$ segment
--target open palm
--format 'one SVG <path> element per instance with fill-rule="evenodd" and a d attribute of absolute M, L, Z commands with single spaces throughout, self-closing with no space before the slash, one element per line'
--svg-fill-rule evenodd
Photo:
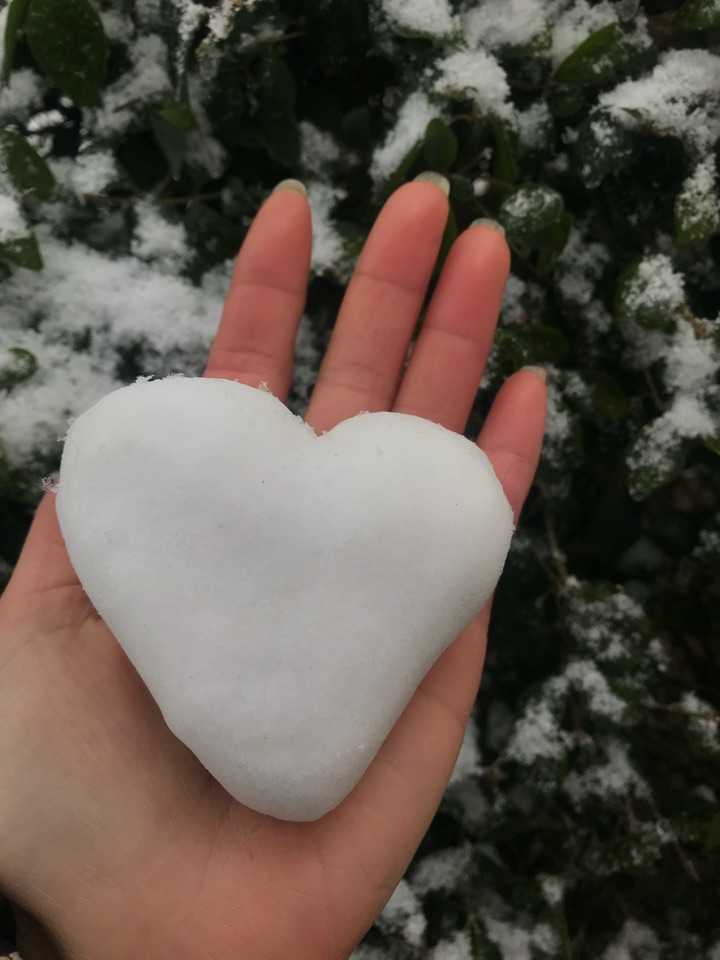
<path fill-rule="evenodd" d="M 142 681 L 82 590 L 64 548 L 51 493 L 39 507 L 14 574 L 0 602 L 0 887 L 22 910 L 26 960 L 40 924 L 68 959 L 161 958 L 344 960 L 382 910 L 426 832 L 451 775 L 483 670 L 489 607 L 449 647 L 427 675 L 360 782 L 345 801 L 317 822 L 293 823 L 258 814 L 236 802 L 169 731 Z M 413 182 L 392 194 L 373 228 L 348 289 L 305 418 L 319 432 L 362 411 L 392 410 L 426 417 L 462 433 L 482 376 L 509 267 L 509 253 L 501 232 L 478 225 L 462 233 L 451 249 L 409 362 L 404 362 L 442 240 L 449 205 L 443 192 L 432 182 Z M 292 381 L 294 340 L 305 303 L 311 248 L 311 212 L 305 197 L 285 188 L 272 194 L 259 212 L 241 249 L 205 376 L 236 379 L 254 387 L 265 381 L 276 396 L 285 399 Z M 479 436 L 517 516 L 536 470 L 546 409 L 543 378 L 524 370 L 505 383 Z"/>

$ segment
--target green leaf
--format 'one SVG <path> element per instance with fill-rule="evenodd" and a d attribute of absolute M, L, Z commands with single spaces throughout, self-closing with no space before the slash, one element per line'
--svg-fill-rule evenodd
<path fill-rule="evenodd" d="M 512 136 L 509 130 L 503 122 L 493 118 L 491 123 L 495 144 L 492 163 L 493 178 L 509 183 L 513 183 L 518 179 L 519 169 L 515 154 L 515 148 Z"/>
<path fill-rule="evenodd" d="M 342 135 L 348 145 L 353 148 L 366 151 L 371 146 L 373 137 L 371 113 L 367 106 L 362 105 L 351 110 L 342 118 Z"/>
<path fill-rule="evenodd" d="M 627 396 L 618 383 L 611 375 L 603 371 L 590 371 L 590 377 L 593 382 L 592 401 L 594 411 L 601 417 L 613 420 L 620 420 L 626 418 L 630 412 L 630 402 Z"/>
<path fill-rule="evenodd" d="M 298 125 L 295 113 L 296 87 L 293 75 L 283 60 L 279 56 L 275 55 L 265 61 L 260 94 L 260 104 L 259 115 L 261 140 L 271 157 L 280 164 L 289 167 L 296 166 L 300 156 L 300 142 Z"/>
<path fill-rule="evenodd" d="M 37 65 L 55 85 L 80 106 L 98 105 L 101 89 L 105 81 L 108 43 L 100 17 L 88 0 L 33 0 L 26 23 L 26 34 L 32 55 Z"/>
<path fill-rule="evenodd" d="M 12 355 L 11 360 L 0 367 L 0 389 L 8 390 L 12 387 L 32 377 L 38 367 L 37 360 L 31 352 L 23 348 L 11 347 L 8 352 Z"/>
<path fill-rule="evenodd" d="M 182 130 L 188 131 L 196 128 L 196 121 L 191 109 L 188 104 L 176 101 L 166 101 L 158 111 L 158 115 L 168 124 Z"/>
<path fill-rule="evenodd" d="M 720 814 L 716 814 L 709 822 L 706 829 L 705 845 L 707 849 L 712 851 L 720 848 Z"/>
<path fill-rule="evenodd" d="M 720 456 L 720 437 L 706 437 L 703 441 L 706 448 L 712 452 Z"/>
<path fill-rule="evenodd" d="M 387 195 L 395 190 L 404 182 L 423 151 L 424 141 L 421 140 L 412 147 L 407 153 L 396 169 L 390 177 L 385 187 L 385 195 Z"/>
<path fill-rule="evenodd" d="M 441 119 L 435 118 L 428 123 L 423 147 L 424 161 L 429 169 L 443 172 L 449 170 L 456 161 L 459 147 L 457 138 L 451 128 Z"/>
<path fill-rule="evenodd" d="M 547 97 L 548 108 L 553 117 L 560 120 L 569 118 L 581 112 L 586 105 L 587 96 L 583 87 L 566 84 L 554 83 L 549 86 Z"/>
<path fill-rule="evenodd" d="M 449 174 L 451 188 L 450 193 L 450 198 L 457 222 L 465 227 L 478 216 L 477 199 L 474 192 L 473 183 L 468 177 L 456 174 Z"/>
<path fill-rule="evenodd" d="M 522 186 L 504 200 L 497 217 L 505 229 L 509 243 L 521 253 L 525 253 L 541 244 L 544 236 L 548 230 L 561 224 L 565 218 L 564 200 L 561 194 L 549 187 L 538 185 Z"/>
<path fill-rule="evenodd" d="M 224 216 L 207 204 L 197 203 L 188 206 L 184 221 L 189 233 L 194 239 L 198 251 L 207 263 L 217 263 L 234 256 L 239 248 L 243 239 L 244 229 L 241 223 Z"/>
<path fill-rule="evenodd" d="M 633 321 L 646 329 L 657 330 L 670 333 L 675 330 L 678 318 L 683 317 L 684 303 L 677 303 L 677 296 L 672 288 L 657 279 L 658 270 L 650 259 L 636 258 L 620 273 L 615 294 L 614 311 L 617 316 Z"/>
<path fill-rule="evenodd" d="M 586 187 L 592 189 L 598 186 L 606 177 L 616 175 L 634 158 L 637 147 L 637 139 L 633 133 L 618 123 L 607 110 L 599 109 L 591 112 L 579 126 L 577 139 L 571 149 L 571 160 L 572 168 L 582 180 Z"/>
<path fill-rule="evenodd" d="M 4 42 L 4 54 L 2 72 L 2 82 L 6 82 L 11 72 L 15 49 L 21 32 L 25 23 L 31 0 L 11 0 L 9 5 L 5 29 Z"/>
<path fill-rule="evenodd" d="M 48 200 L 54 191 L 56 181 L 46 162 L 22 136 L 10 130 L 2 130 L 0 134 L 0 169 L 4 169 L 9 175 L 15 187 L 19 192 L 33 196 L 40 200 Z"/>
<path fill-rule="evenodd" d="M 675 13 L 674 25 L 677 29 L 689 31 L 698 30 L 707 30 L 720 28 L 720 0 L 689 0 Z"/>
<path fill-rule="evenodd" d="M 559 219 L 540 232 L 534 239 L 533 245 L 538 251 L 537 271 L 542 277 L 551 272 L 564 249 L 569 237 L 573 221 L 569 214 L 564 213 Z"/>
<path fill-rule="evenodd" d="M 176 180 L 180 177 L 187 150 L 187 135 L 196 125 L 196 120 L 189 105 L 181 101 L 167 100 L 152 114 L 150 123 L 156 140 L 166 159 L 172 177 Z"/>
<path fill-rule="evenodd" d="M 33 234 L 0 244 L 0 258 L 18 266 L 39 272 L 43 267 L 43 262 L 36 239 Z"/>
<path fill-rule="evenodd" d="M 436 266 L 436 270 L 441 270 L 446 257 L 452 245 L 455 241 L 459 233 L 456 218 L 451 204 L 450 207 Z"/>
<path fill-rule="evenodd" d="M 187 130 L 167 121 L 161 113 L 156 113 L 151 118 L 151 126 L 156 140 L 166 159 L 172 177 L 177 180 L 181 174 L 187 146 Z"/>
<path fill-rule="evenodd" d="M 570 54 L 558 67 L 554 75 L 554 81 L 573 86 L 596 86 L 601 85 L 613 76 L 626 55 L 623 46 L 623 32 L 617 23 L 611 23 L 593 33 Z"/>
<path fill-rule="evenodd" d="M 693 243 L 703 243 L 720 229 L 720 196 L 716 187 L 713 165 L 702 163 L 685 182 L 681 191 L 676 198 L 674 206 L 675 236 L 679 246 L 686 246 Z"/>
<path fill-rule="evenodd" d="M 496 336 L 496 343 L 500 362 L 505 370 L 514 371 L 525 365 L 536 363 L 560 363 L 568 357 L 569 345 L 567 339 L 561 331 L 550 325 L 534 324 L 530 326 L 524 327 L 516 326 L 498 329 Z"/>

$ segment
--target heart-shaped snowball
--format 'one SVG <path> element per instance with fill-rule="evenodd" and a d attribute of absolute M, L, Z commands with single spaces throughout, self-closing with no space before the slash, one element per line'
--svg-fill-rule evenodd
<path fill-rule="evenodd" d="M 502 572 L 513 530 L 513 514 L 486 455 L 471 440 L 423 418 L 390 412 L 362 413 L 319 436 L 270 392 L 227 380 L 173 376 L 157 381 L 141 381 L 107 395 L 71 424 L 64 447 L 57 500 L 58 517 L 69 555 L 84 588 L 159 705 L 168 727 L 235 798 L 255 810 L 289 821 L 318 819 L 344 799 L 360 779 L 431 665 L 483 606 Z"/>

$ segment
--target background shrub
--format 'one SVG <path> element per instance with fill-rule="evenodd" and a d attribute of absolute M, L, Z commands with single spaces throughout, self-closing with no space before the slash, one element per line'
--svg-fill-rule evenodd
<path fill-rule="evenodd" d="M 714 0 L 247 0 L 12 0 L 0 13 L 5 38 L 0 113 L 0 576 L 7 581 L 47 475 L 57 469 L 66 424 L 101 396 L 141 375 L 198 374 L 217 323 L 234 256 L 258 207 L 277 180 L 294 175 L 307 182 L 314 219 L 313 277 L 297 343 L 298 369 L 289 406 L 302 413 L 356 255 L 389 191 L 429 167 L 451 179 L 451 211 L 435 281 L 453 238 L 477 216 L 497 217 L 506 229 L 514 256 L 497 341 L 467 429 L 473 438 L 501 380 L 524 363 L 542 363 L 550 370 L 550 413 L 542 464 L 499 591 L 484 683 L 444 802 L 410 869 L 356 957 L 516 960 L 543 958 L 720 958 L 717 892 L 720 881 L 720 651 L 715 624 L 720 596 L 720 391 L 720 220 L 717 173 L 720 132 L 720 2 Z"/>

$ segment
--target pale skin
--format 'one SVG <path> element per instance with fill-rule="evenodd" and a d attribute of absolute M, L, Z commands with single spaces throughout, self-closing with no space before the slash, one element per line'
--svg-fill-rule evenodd
<path fill-rule="evenodd" d="M 73 960 L 234 960 L 241 957 L 256 960 L 345 960 L 383 909 L 430 825 L 451 775 L 482 675 L 491 604 L 463 631 L 430 670 L 358 785 L 338 807 L 311 824 L 284 822 L 254 812 L 236 802 L 169 731 L 155 703 L 78 583 L 60 535 L 52 492 L 39 505 L 16 569 L 0 603 L 0 888 L 18 907 L 20 946 L 26 960 L 48 955 L 42 943 L 49 935 L 59 956 Z M 391 196 L 378 217 L 350 281 L 305 417 L 319 433 L 362 411 L 390 410 L 421 416 L 463 433 L 482 376 L 509 268 L 510 254 L 502 234 L 488 226 L 472 226 L 458 237 L 447 258 L 409 362 L 404 361 L 439 251 L 449 203 L 435 183 L 406 183 Z M 219 328 L 210 351 L 205 376 L 231 378 L 255 387 L 265 380 L 273 394 L 285 400 L 292 381 L 294 339 L 305 302 L 311 251 L 311 210 L 303 194 L 283 188 L 271 194 L 258 213 L 240 251 Z M 476 442 L 488 453 L 517 519 L 536 470 L 544 428 L 546 389 L 542 375 L 523 369 L 503 384 Z"/>

